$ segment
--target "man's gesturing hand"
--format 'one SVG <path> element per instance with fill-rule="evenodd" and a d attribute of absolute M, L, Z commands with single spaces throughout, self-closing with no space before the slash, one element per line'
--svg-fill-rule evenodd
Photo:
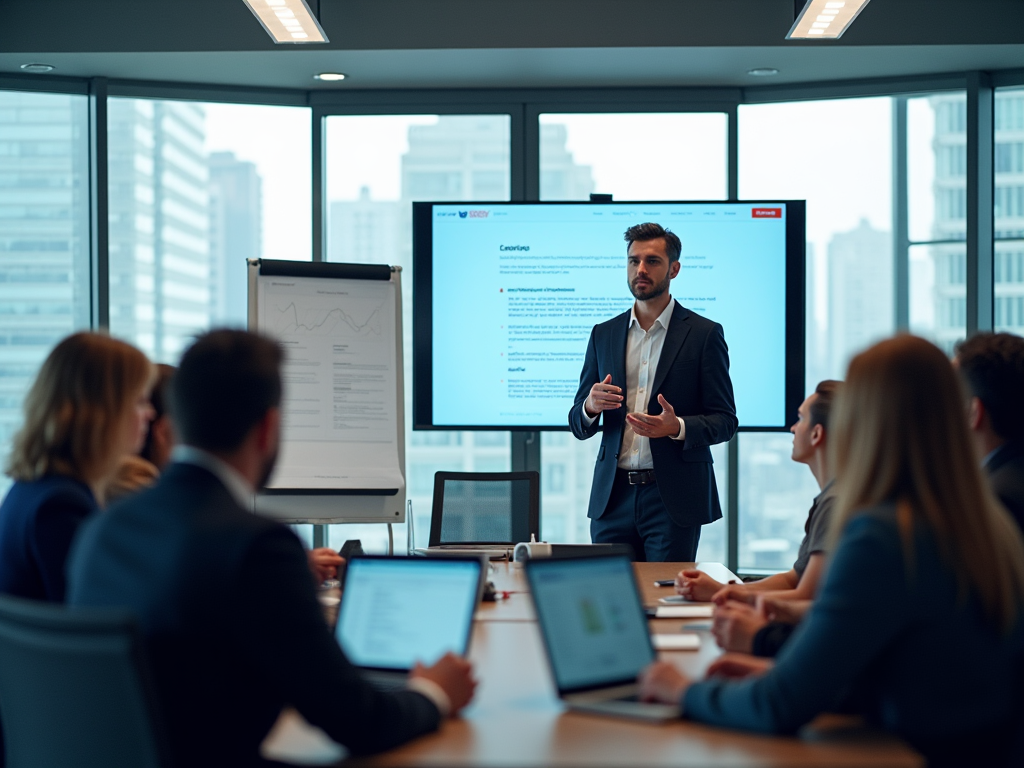
<path fill-rule="evenodd" d="M 620 387 L 611 384 L 612 378 L 609 373 L 604 380 L 593 385 L 589 395 L 584 404 L 584 408 L 588 416 L 592 417 L 597 416 L 600 412 L 621 407 L 623 399 Z"/>
<path fill-rule="evenodd" d="M 626 419 L 636 435 L 650 438 L 667 437 L 675 437 L 680 434 L 681 426 L 673 408 L 663 396 L 659 394 L 658 401 L 664 410 L 658 415 L 653 415 L 638 413 L 627 414 Z"/>

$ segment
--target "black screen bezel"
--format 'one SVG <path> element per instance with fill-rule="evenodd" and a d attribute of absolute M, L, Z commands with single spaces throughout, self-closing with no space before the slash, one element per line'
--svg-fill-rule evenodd
<path fill-rule="evenodd" d="M 806 249 L 806 202 L 802 200 L 759 200 L 734 201 L 626 201 L 604 202 L 573 201 L 531 202 L 522 201 L 472 202 L 474 207 L 528 205 L 556 206 L 561 205 L 714 205 L 786 206 L 786 234 L 785 369 L 783 425 L 740 424 L 739 431 L 756 432 L 782 432 L 788 430 L 788 421 L 805 399 Z M 568 431 L 568 417 L 564 425 L 517 425 L 495 423 L 487 425 L 434 424 L 432 407 L 433 385 L 433 206 L 470 205 L 464 201 L 448 202 L 414 202 L 413 207 L 413 430 L 481 431 Z"/>

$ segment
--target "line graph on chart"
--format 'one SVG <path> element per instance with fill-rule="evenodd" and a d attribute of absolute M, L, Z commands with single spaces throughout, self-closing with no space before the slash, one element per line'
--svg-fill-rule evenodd
<path fill-rule="evenodd" d="M 382 296 L 357 297 L 346 296 L 343 307 L 337 297 L 314 298 L 306 295 L 299 301 L 285 296 L 276 296 L 271 299 L 266 316 L 270 332 L 278 336 L 308 335 L 368 339 L 380 339 L 385 330 L 383 313 L 386 306 L 386 299 Z"/>

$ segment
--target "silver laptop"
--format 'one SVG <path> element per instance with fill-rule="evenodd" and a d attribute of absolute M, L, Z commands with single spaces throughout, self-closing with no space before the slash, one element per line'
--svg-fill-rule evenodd
<path fill-rule="evenodd" d="M 429 666 L 449 651 L 464 656 L 468 653 L 474 614 L 480 598 L 486 565 L 480 557 L 438 559 L 359 556 L 347 563 L 335 636 L 349 660 L 364 670 L 371 681 L 382 688 L 402 687 L 409 672 L 418 661 Z"/>
<path fill-rule="evenodd" d="M 602 714 L 661 721 L 677 718 L 681 714 L 678 706 L 638 701 L 639 686 L 637 680 L 641 671 L 656 659 L 631 562 L 624 555 L 566 559 L 532 559 L 524 564 L 551 671 L 559 697 L 572 709 Z"/>

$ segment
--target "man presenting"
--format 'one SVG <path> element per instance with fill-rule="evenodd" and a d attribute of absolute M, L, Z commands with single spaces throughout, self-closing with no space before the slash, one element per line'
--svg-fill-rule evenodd
<path fill-rule="evenodd" d="M 656 223 L 643 223 L 626 230 L 628 286 L 636 300 L 631 310 L 594 327 L 590 338 L 575 403 L 569 413 L 569 425 L 576 438 L 587 439 L 603 429 L 602 444 L 598 452 L 588 513 L 594 543 L 629 543 L 638 561 L 695 561 L 701 526 L 722 517 L 709 446 L 730 440 L 737 427 L 727 348 L 721 326 L 681 307 L 668 292 L 670 282 L 680 272 L 680 238 Z"/>

